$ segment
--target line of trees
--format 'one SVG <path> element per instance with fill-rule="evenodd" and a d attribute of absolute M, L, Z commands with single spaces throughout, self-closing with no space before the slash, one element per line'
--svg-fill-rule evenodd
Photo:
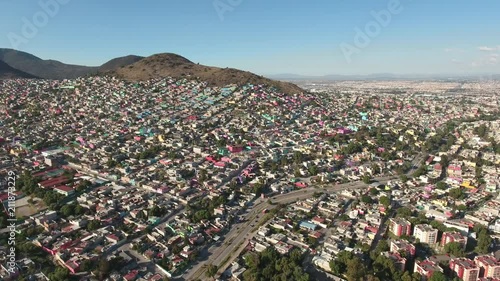
<path fill-rule="evenodd" d="M 248 270 L 243 273 L 243 280 L 248 281 L 284 280 L 305 281 L 309 281 L 310 279 L 309 275 L 302 269 L 302 263 L 304 256 L 299 249 L 294 249 L 287 255 L 281 255 L 273 248 L 268 248 L 260 253 L 249 253 L 244 256 Z"/>

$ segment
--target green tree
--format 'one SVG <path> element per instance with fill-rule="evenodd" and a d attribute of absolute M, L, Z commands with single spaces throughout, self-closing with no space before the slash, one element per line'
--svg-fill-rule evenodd
<path fill-rule="evenodd" d="M 54 272 L 50 273 L 47 277 L 51 280 L 58 281 L 67 281 L 69 278 L 70 274 L 68 269 L 61 267 L 57 267 Z"/>
<path fill-rule="evenodd" d="M 81 215 L 85 213 L 86 209 L 80 205 L 78 204 L 77 204 L 74 209 L 74 213 L 77 215 Z"/>
<path fill-rule="evenodd" d="M 330 267 L 332 271 L 333 272 L 338 275 L 342 275 L 346 272 L 347 268 L 347 262 L 353 258 L 354 256 L 351 252 L 345 251 L 341 251 L 337 254 L 336 258 L 330 261 Z"/>
<path fill-rule="evenodd" d="M 464 257 L 465 255 L 464 249 L 463 248 L 461 244 L 457 242 L 453 242 L 446 244 L 444 247 L 445 252 L 457 257 Z"/>
<path fill-rule="evenodd" d="M 388 240 L 383 239 L 379 241 L 374 250 L 375 251 L 370 252 L 370 257 L 372 260 L 376 260 L 380 254 L 380 253 L 391 250 L 387 241 Z"/>
<path fill-rule="evenodd" d="M 373 199 L 370 196 L 366 195 L 362 195 L 361 200 L 364 203 L 370 204 L 373 203 Z"/>
<path fill-rule="evenodd" d="M 339 220 L 342 221 L 346 221 L 350 220 L 350 218 L 347 214 L 343 214 L 339 216 Z"/>
<path fill-rule="evenodd" d="M 89 180 L 85 180 L 78 184 L 77 188 L 76 186 L 76 191 L 80 192 L 83 191 L 92 185 L 92 182 L 88 181 Z"/>
<path fill-rule="evenodd" d="M 87 225 L 87 230 L 92 231 L 99 229 L 101 225 L 100 221 L 96 220 L 94 220 L 90 221 Z"/>
<path fill-rule="evenodd" d="M 362 178 L 363 183 L 367 184 L 371 183 L 372 178 L 368 175 L 364 175 Z"/>
<path fill-rule="evenodd" d="M 207 170 L 203 169 L 200 169 L 198 172 L 198 180 L 199 182 L 203 182 L 207 180 L 208 178 L 208 174 Z"/>
<path fill-rule="evenodd" d="M 450 190 L 449 193 L 450 196 L 455 199 L 463 199 L 465 198 L 465 194 L 463 190 L 460 188 L 454 188 Z"/>
<path fill-rule="evenodd" d="M 405 271 L 401 277 L 401 281 L 420 281 L 420 280 L 419 276 L 418 279 L 413 276 L 408 272 L 410 271 Z"/>
<path fill-rule="evenodd" d="M 373 174 L 379 174 L 381 173 L 381 169 L 380 166 L 374 163 L 375 164 L 372 164 L 371 168 L 373 172 Z"/>
<path fill-rule="evenodd" d="M 492 239 L 490 235 L 488 234 L 488 230 L 484 228 L 482 228 L 476 233 L 478 233 L 477 240 L 476 252 L 480 254 L 485 254 L 489 253 L 490 247 L 492 243 Z"/>
<path fill-rule="evenodd" d="M 479 127 L 475 127 L 474 129 L 474 133 L 478 135 L 479 137 L 484 138 L 488 132 L 488 127 L 484 124 L 480 125 Z"/>
<path fill-rule="evenodd" d="M 441 181 L 440 181 L 436 183 L 436 187 L 441 190 L 446 190 L 448 186 L 447 184 Z"/>
<path fill-rule="evenodd" d="M 379 199 L 380 204 L 384 205 L 386 208 L 390 206 L 391 202 L 391 200 L 386 196 L 381 196 Z"/>
<path fill-rule="evenodd" d="M 363 277 L 367 274 L 367 270 L 365 265 L 358 257 L 354 257 L 354 258 L 348 261 L 347 263 L 347 267 L 346 276 L 348 281 L 362 281 Z"/>
<path fill-rule="evenodd" d="M 316 176 L 318 173 L 318 167 L 315 165 L 311 165 L 308 169 L 309 174 L 313 176 Z"/>
<path fill-rule="evenodd" d="M 303 256 L 299 250 L 293 250 L 289 255 L 285 256 L 280 255 L 275 249 L 270 248 L 258 254 L 250 253 L 245 255 L 245 261 L 249 267 L 243 275 L 244 280 L 288 280 L 309 281 L 309 276 L 301 268 Z"/>
<path fill-rule="evenodd" d="M 413 213 L 412 210 L 407 207 L 402 207 L 398 209 L 397 210 L 397 216 L 400 217 L 407 218 L 411 217 Z"/>
<path fill-rule="evenodd" d="M 95 272 L 99 279 L 103 280 L 111 271 L 112 270 L 110 262 L 105 258 L 101 258 L 99 261 L 96 272 Z"/>
<path fill-rule="evenodd" d="M 82 261 L 80 265 L 80 270 L 83 271 L 88 271 L 92 269 L 93 265 L 92 261 L 88 259 L 86 259 Z"/>
<path fill-rule="evenodd" d="M 409 179 L 407 175 L 403 174 L 401 175 L 400 176 L 400 180 L 404 183 L 408 181 Z"/>
<path fill-rule="evenodd" d="M 447 281 L 449 280 L 442 272 L 438 271 L 434 271 L 434 272 L 429 279 L 429 281 Z"/>
<path fill-rule="evenodd" d="M 447 227 L 442 223 L 438 221 L 434 220 L 432 220 L 429 224 L 434 228 L 440 230 L 438 231 L 445 232 L 447 229 Z"/>
<path fill-rule="evenodd" d="M 209 264 L 206 273 L 207 277 L 211 278 L 213 277 L 217 274 L 218 268 L 218 267 L 212 264 Z"/>
<path fill-rule="evenodd" d="M 373 264 L 374 273 L 382 280 L 400 280 L 400 278 L 397 278 L 396 275 L 400 275 L 396 268 L 394 263 L 391 259 L 387 257 L 382 255 L 378 255 L 375 260 Z"/>
<path fill-rule="evenodd" d="M 66 217 L 66 218 L 75 214 L 75 210 L 73 205 L 64 205 L 60 210 L 64 217 Z"/>
<path fill-rule="evenodd" d="M 332 272 L 337 275 L 342 275 L 346 270 L 346 265 L 343 263 L 335 259 L 334 259 L 330 261 L 329 265 Z"/>
<path fill-rule="evenodd" d="M 6 212 L 1 211 L 0 214 L 0 228 L 3 228 L 7 227 L 8 223 L 7 225 L 7 220 L 8 218 L 6 214 L 4 213 Z"/>

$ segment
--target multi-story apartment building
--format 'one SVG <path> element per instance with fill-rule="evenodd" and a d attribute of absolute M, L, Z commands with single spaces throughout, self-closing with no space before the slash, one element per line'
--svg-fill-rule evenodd
<path fill-rule="evenodd" d="M 390 251 L 393 252 L 405 252 L 407 257 L 411 257 L 415 256 L 416 250 L 415 246 L 411 243 L 405 240 L 392 240 L 390 244 Z"/>
<path fill-rule="evenodd" d="M 466 258 L 456 258 L 458 259 L 454 259 L 450 260 L 449 266 L 451 270 L 455 272 L 458 277 L 462 280 L 467 281 L 476 281 L 479 277 L 480 268 L 471 260 Z"/>
<path fill-rule="evenodd" d="M 427 279 L 431 277 L 434 272 L 443 272 L 443 270 L 436 262 L 429 260 L 425 260 L 421 261 L 417 260 L 416 262 L 415 260 L 414 272 L 416 272 L 420 274 L 423 278 L 423 279 Z"/>
<path fill-rule="evenodd" d="M 390 232 L 394 234 L 395 236 L 399 237 L 403 235 L 411 235 L 411 224 L 408 220 L 401 218 L 391 218 L 389 222 L 389 228 Z"/>
<path fill-rule="evenodd" d="M 434 244 L 437 242 L 438 230 L 433 228 L 432 226 L 425 224 L 421 224 L 423 225 L 416 225 L 414 229 L 414 237 L 420 241 L 421 243 Z"/>
<path fill-rule="evenodd" d="M 449 243 L 455 242 L 460 244 L 464 250 L 465 250 L 467 243 L 467 237 L 463 235 L 458 232 L 444 232 L 442 236 L 440 245 L 443 246 L 444 246 Z"/>
<path fill-rule="evenodd" d="M 480 276 L 483 277 L 488 277 L 493 278 L 500 279 L 500 261 L 495 258 L 494 256 L 490 255 L 485 255 L 483 256 L 479 256 L 474 259 L 474 260 L 476 264 L 480 269 Z"/>

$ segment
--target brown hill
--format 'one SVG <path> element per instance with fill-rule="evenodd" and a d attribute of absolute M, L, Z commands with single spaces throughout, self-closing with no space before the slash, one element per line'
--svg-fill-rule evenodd
<path fill-rule="evenodd" d="M 130 56 L 126 56 L 113 59 L 104 64 L 99 67 L 99 71 L 104 72 L 108 71 L 112 71 L 128 65 L 130 65 L 143 59 L 145 58 L 141 56 L 129 55 Z"/>
<path fill-rule="evenodd" d="M 37 77 L 19 70 L 12 67 L 6 63 L 0 60 L 0 80 L 5 79 L 27 78 L 37 78 Z"/>
<path fill-rule="evenodd" d="M 53 60 L 45 60 L 28 53 L 11 49 L 0 49 L 0 59 L 14 68 L 41 78 L 50 79 L 70 79 L 88 75 L 93 73 L 97 73 L 99 67 L 92 67 L 76 65 L 65 64 L 61 62 Z"/>
<path fill-rule="evenodd" d="M 154 78 L 166 77 L 181 78 L 194 78 L 198 77 L 201 81 L 206 81 L 212 86 L 225 86 L 231 84 L 243 85 L 248 83 L 255 84 L 263 84 L 275 87 L 286 93 L 302 93 L 304 90 L 294 84 L 286 82 L 276 81 L 248 72 L 230 68 L 223 68 L 207 66 L 196 64 L 181 56 L 169 53 L 157 54 L 143 59 L 128 66 L 106 73 L 127 80 L 146 80 Z"/>

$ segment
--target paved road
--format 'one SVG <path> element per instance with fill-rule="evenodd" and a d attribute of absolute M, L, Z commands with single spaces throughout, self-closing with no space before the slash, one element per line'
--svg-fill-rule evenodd
<path fill-rule="evenodd" d="M 104 255 L 108 255 L 116 253 L 122 251 L 130 251 L 134 256 L 136 255 L 140 256 L 138 258 L 139 262 L 143 262 L 147 261 L 139 254 L 132 250 L 132 249 L 131 245 L 132 241 L 127 241 L 117 248 L 113 250 L 108 250 Z M 180 214 L 180 212 L 184 209 L 184 205 L 180 205 L 180 206 L 170 212 L 162 217 L 159 222 L 158 225 L 163 223 L 166 222 L 168 223 L 174 219 L 176 215 Z M 146 234 L 143 234 L 139 236 L 132 239 L 133 240 L 145 238 Z"/>
<path fill-rule="evenodd" d="M 255 227 L 262 218 L 260 215 L 264 209 L 273 209 L 277 205 L 271 205 L 266 201 L 254 206 L 249 213 L 246 214 L 247 221 L 234 227 L 226 236 L 224 243 L 218 247 L 210 248 L 208 252 L 209 258 L 205 261 L 199 263 L 179 280 L 191 280 L 202 279 L 206 278 L 205 273 L 206 265 L 212 264 L 220 267 L 219 273 L 223 272 L 226 266 L 236 259 L 241 251 L 246 245 L 245 241 L 249 241 L 254 236 L 257 231 L 253 231 Z M 356 189 L 366 187 L 366 183 L 358 182 L 335 185 L 324 185 L 319 188 L 308 188 L 291 192 L 290 193 L 274 196 L 271 201 L 275 204 L 287 204 L 295 201 L 309 198 L 313 196 L 314 192 L 320 192 L 333 193 L 348 189 Z M 398 178 L 397 176 L 387 176 L 374 179 L 382 184 Z"/>
<path fill-rule="evenodd" d="M 193 280 L 205 278 L 206 265 L 213 264 L 220 268 L 219 273 L 221 273 L 225 270 L 226 266 L 236 259 L 247 243 L 252 239 L 256 232 L 255 227 L 263 217 L 261 214 L 264 209 L 272 209 L 276 207 L 276 204 L 288 204 L 300 200 L 312 197 L 314 193 L 319 191 L 329 193 L 333 193 L 348 189 L 355 189 L 365 187 L 366 183 L 358 182 L 343 184 L 332 184 L 320 185 L 319 188 L 307 188 L 272 197 L 273 205 L 269 204 L 266 200 L 256 200 L 254 207 L 244 215 L 246 222 L 238 224 L 229 231 L 225 236 L 224 242 L 218 246 L 212 246 L 205 252 L 204 256 L 208 256 L 208 260 L 200 262 L 196 265 L 186 274 L 178 280 Z M 397 179 L 397 176 L 387 176 L 374 179 L 382 184 L 384 184 L 391 180 Z M 423 155 L 418 155 L 412 162 L 413 167 L 408 174 L 412 172 L 418 167 L 417 164 L 423 159 Z M 169 215 L 162 219 L 162 222 L 168 219 L 171 220 L 175 215 Z M 182 208 L 175 211 L 174 213 L 180 212 Z"/>
<path fill-rule="evenodd" d="M 245 216 L 246 222 L 238 224 L 226 235 L 225 242 L 217 247 L 211 247 L 206 254 L 209 258 L 205 261 L 199 263 L 180 279 L 183 280 L 193 280 L 205 278 L 205 271 L 206 265 L 212 264 L 220 267 L 219 273 L 223 272 L 226 266 L 236 259 L 249 240 L 251 240 L 257 231 L 253 231 L 261 218 L 260 215 L 264 209 L 273 209 L 277 205 L 270 205 L 266 199 L 261 202 L 257 201 L 254 206 Z M 288 204 L 298 200 L 302 200 L 312 197 L 315 192 L 324 192 L 330 194 L 344 190 L 355 189 L 366 187 L 366 184 L 359 182 L 353 182 L 344 184 L 331 184 L 321 185 L 317 188 L 312 187 L 294 191 L 272 197 L 273 204 Z M 398 179 L 398 176 L 386 176 L 373 179 L 381 184 L 385 184 L 389 181 Z M 423 156 L 419 155 L 411 163 L 415 165 L 422 161 Z"/>

